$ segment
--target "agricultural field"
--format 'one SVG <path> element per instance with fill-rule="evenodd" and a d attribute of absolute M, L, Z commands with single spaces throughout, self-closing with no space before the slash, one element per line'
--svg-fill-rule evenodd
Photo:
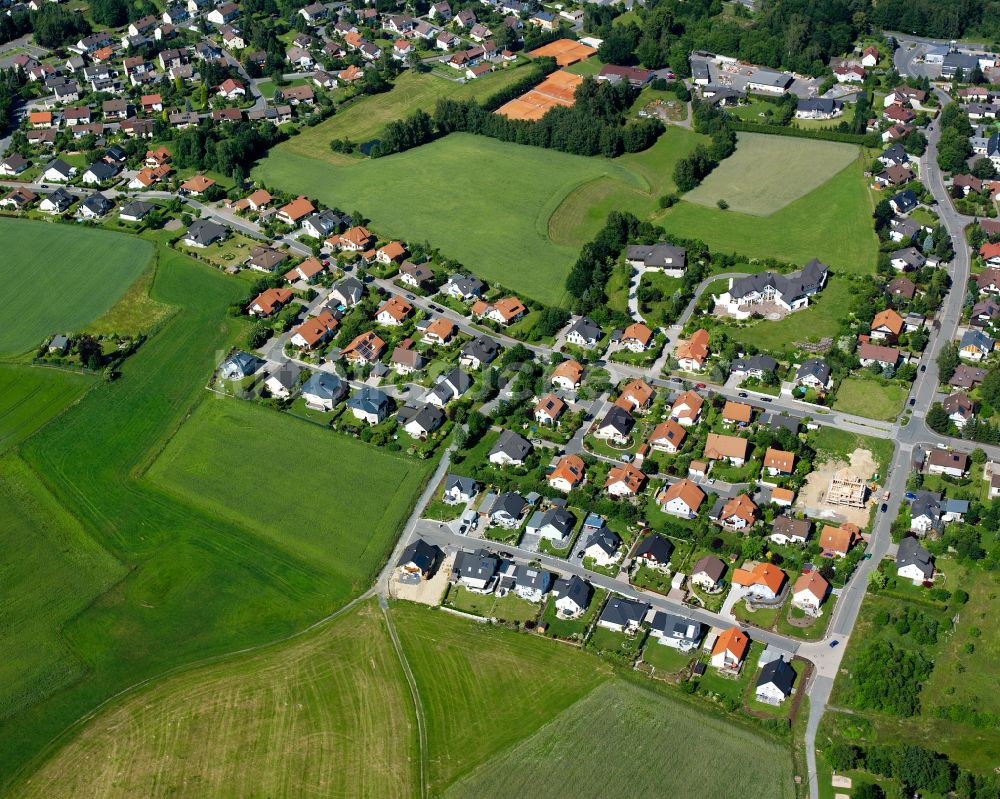
<path fill-rule="evenodd" d="M 900 414 L 907 395 L 907 387 L 899 383 L 885 383 L 881 381 L 863 378 L 849 377 L 842 381 L 837 390 L 836 399 L 833 406 L 835 410 L 880 420 L 893 420 Z"/>
<path fill-rule="evenodd" d="M 381 235 L 431 242 L 447 256 L 459 260 L 484 279 L 500 281 L 510 289 L 545 303 L 558 304 L 565 298 L 564 280 L 579 253 L 577 247 L 554 243 L 545 235 L 549 218 L 570 191 L 607 175 L 636 190 L 645 191 L 645 179 L 617 161 L 571 155 L 467 134 L 453 134 L 422 147 L 396 155 L 339 166 L 326 165 L 278 147 L 257 169 L 254 176 L 269 185 L 290 187 L 349 212 L 360 210 Z M 486 175 L 483 182 L 469 176 L 470 164 L 505 164 L 498 183 Z"/>
<path fill-rule="evenodd" d="M 406 657 L 416 679 L 427 725 L 429 757 L 428 794 L 438 796 L 448 785 L 494 755 L 530 735 L 609 677 L 611 671 L 603 661 L 577 650 L 499 628 L 472 623 L 429 608 L 399 602 L 391 611 Z"/>
<path fill-rule="evenodd" d="M 0 218 L 0 238 L 4 243 L 4 256 L 0 261 L 0 281 L 9 286 L 23 286 L 26 266 L 30 267 L 30 291 L 16 291 L 0 309 L 0 355 L 21 354 L 35 347 L 53 333 L 69 333 L 81 330 L 112 307 L 148 265 L 152 251 L 150 244 L 138 238 L 83 227 Z"/>
<path fill-rule="evenodd" d="M 871 215 L 874 207 L 863 177 L 864 166 L 860 159 L 856 160 L 821 185 L 768 216 L 763 217 L 682 201 L 658 216 L 655 221 L 681 237 L 703 239 L 713 250 L 736 253 L 751 258 L 773 257 L 802 265 L 815 257 L 842 273 L 870 274 L 874 271 L 877 253 L 877 238 L 874 232 Z"/>
<path fill-rule="evenodd" d="M 168 233 L 147 234 L 149 242 L 160 246 L 160 261 L 151 290 L 152 300 L 178 310 L 123 366 L 120 381 L 100 381 L 81 399 L 19 446 L 27 467 L 25 492 L 46 515 L 53 532 L 23 577 L 0 583 L 0 606 L 4 611 L 0 642 L 12 673 L 41 675 L 34 686 L 26 681 L 6 683 L 5 714 L 0 719 L 0 790 L 70 724 L 122 689 L 185 663 L 287 636 L 343 606 L 352 593 L 351 580 L 364 577 L 375 556 L 357 545 L 347 566 L 335 569 L 329 557 L 309 561 L 311 550 L 293 537 L 268 539 L 242 523 L 182 501 L 141 477 L 192 412 L 208 398 L 204 386 L 220 355 L 235 343 L 243 324 L 227 316 L 228 305 L 244 293 L 246 284 L 164 247 Z M 90 557 L 109 566 L 94 569 L 93 579 L 75 579 L 74 563 Z M 29 517 L 8 532 L 17 546 L 35 533 L 36 520 Z M 273 476 L 266 469 L 270 456 L 257 464 L 262 489 L 245 501 L 277 494 L 266 486 Z M 54 642 L 44 652 L 9 641 L 16 636 L 27 642 L 49 638 Z M 327 460 L 327 497 L 338 476 L 335 460 Z M 64 574 L 49 565 L 54 553 L 66 565 Z M 263 507 L 274 513 L 274 499 Z"/>
<path fill-rule="evenodd" d="M 95 379 L 92 375 L 51 368 L 35 367 L 24 365 L 0 364 L 0 454 L 14 446 L 61 412 L 82 395 Z"/>
<path fill-rule="evenodd" d="M 420 108 L 432 114 L 439 98 L 457 99 L 486 98 L 520 79 L 525 73 L 517 68 L 499 71 L 463 84 L 428 73 L 416 73 L 406 70 L 397 78 L 391 90 L 381 94 L 365 96 L 318 125 L 304 128 L 299 135 L 294 136 L 271 151 L 271 159 L 281 160 L 282 154 L 289 153 L 338 165 L 353 162 L 355 158 L 332 152 L 328 143 L 334 139 L 346 139 L 360 145 L 378 136 L 387 123 L 408 116 Z M 288 184 L 289 191 L 295 188 L 295 184 Z"/>
<path fill-rule="evenodd" d="M 789 799 L 795 795 L 791 774 L 791 759 L 784 745 L 706 714 L 682 702 L 647 687 L 617 679 L 602 684 L 529 737 L 485 763 L 445 792 L 446 799 L 461 799 L 488 796 L 607 796 L 623 793 L 628 796 L 696 796 L 700 799 L 728 799 L 733 796 L 733 764 L 739 764 L 739 795 L 751 799 Z"/>
<path fill-rule="evenodd" d="M 379 451 L 363 443 L 250 402 L 224 398 L 203 402 L 176 434 L 147 474 L 158 487 L 209 514 L 222 515 L 287 552 L 291 557 L 323 567 L 345 584 L 338 589 L 358 592 L 370 584 L 382 564 L 429 471 L 430 463 Z M 327 464 L 332 468 L 309 468 L 307 464 Z M 373 484 L 385 490 L 371 491 Z"/>
<path fill-rule="evenodd" d="M 416 726 L 412 700 L 382 614 L 372 600 L 329 624 L 291 643 L 168 678 L 100 714 L 12 795 L 22 797 L 144 797 L 334 796 L 412 797 L 419 794 Z"/>
<path fill-rule="evenodd" d="M 736 152 L 727 158 L 697 187 L 684 196 L 687 201 L 714 208 L 718 200 L 724 199 L 732 210 L 755 216 L 768 216 L 819 187 L 858 158 L 858 147 L 850 144 L 749 133 L 739 133 Z"/>

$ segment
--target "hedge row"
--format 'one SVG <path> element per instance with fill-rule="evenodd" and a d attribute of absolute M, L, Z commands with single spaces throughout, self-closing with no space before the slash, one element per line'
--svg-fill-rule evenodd
<path fill-rule="evenodd" d="M 809 130 L 792 127 L 785 127 L 765 124 L 747 123 L 734 119 L 730 119 L 730 125 L 733 130 L 743 132 L 751 132 L 792 137 L 848 143 L 861 145 L 866 140 L 863 134 L 846 133 L 832 130 L 813 129 Z"/>

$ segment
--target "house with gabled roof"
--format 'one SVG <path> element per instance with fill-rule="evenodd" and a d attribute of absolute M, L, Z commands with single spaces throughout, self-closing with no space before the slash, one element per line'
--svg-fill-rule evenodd
<path fill-rule="evenodd" d="M 577 454 L 565 454 L 559 460 L 555 468 L 547 477 L 548 484 L 555 489 L 567 493 L 583 484 L 586 478 L 585 465 L 583 461 Z"/>
<path fill-rule="evenodd" d="M 555 598 L 555 606 L 559 615 L 565 618 L 571 618 L 579 616 L 588 608 L 593 594 L 593 589 L 590 583 L 573 574 L 568 578 L 557 580 L 554 585 L 553 590 Z"/>
<path fill-rule="evenodd" d="M 811 534 L 812 522 L 807 519 L 799 519 L 789 516 L 779 515 L 774 518 L 772 525 L 772 531 L 769 537 L 773 541 L 781 545 L 796 544 L 805 544 Z"/>
<path fill-rule="evenodd" d="M 709 332 L 704 329 L 699 329 L 693 333 L 689 339 L 679 342 L 674 353 L 682 370 L 690 372 L 696 372 L 702 370 L 709 354 Z"/>
<path fill-rule="evenodd" d="M 350 361 L 364 365 L 377 362 L 381 357 L 386 348 L 386 343 L 372 331 L 368 331 L 359 335 L 342 350 L 341 354 Z"/>
<path fill-rule="evenodd" d="M 444 412 L 439 408 L 429 404 L 411 401 L 398 410 L 396 419 L 405 432 L 413 438 L 422 440 L 442 426 L 445 420 Z"/>
<path fill-rule="evenodd" d="M 854 524 L 845 524 L 839 527 L 835 527 L 831 525 L 824 525 L 819 538 L 818 543 L 822 549 L 822 557 L 845 557 L 853 546 L 862 540 L 859 529 Z"/>
<path fill-rule="evenodd" d="M 493 361 L 500 352 L 501 347 L 498 342 L 484 335 L 480 335 L 462 348 L 459 361 L 461 365 L 474 369 L 479 369 Z"/>
<path fill-rule="evenodd" d="M 690 578 L 692 584 L 710 593 L 718 592 L 723 583 L 723 578 L 727 568 L 725 562 L 713 555 L 705 555 L 698 560 L 692 568 Z"/>
<path fill-rule="evenodd" d="M 328 372 L 314 372 L 302 386 L 301 392 L 307 406 L 312 409 L 323 411 L 331 411 L 347 396 L 348 387 L 344 381 L 336 375 Z"/>
<path fill-rule="evenodd" d="M 712 666 L 724 672 L 736 673 L 740 670 L 750 647 L 750 638 L 738 628 L 734 626 L 726 630 L 718 636 L 713 647 L 710 661 Z"/>
<path fill-rule="evenodd" d="M 370 425 L 375 425 L 385 420 L 391 412 L 393 403 L 391 399 L 384 391 L 368 386 L 364 386 L 354 392 L 347 402 L 347 406 L 356 419 L 366 422 Z"/>
<path fill-rule="evenodd" d="M 631 414 L 623 408 L 617 405 L 612 405 L 594 431 L 595 438 L 607 440 L 623 445 L 627 443 L 635 422 Z"/>
<path fill-rule="evenodd" d="M 628 634 L 635 634 L 650 608 L 649 604 L 635 600 L 612 596 L 605 606 L 597 622 L 598 626 L 617 632 Z"/>
<path fill-rule="evenodd" d="M 603 527 L 590 533 L 585 543 L 584 557 L 592 559 L 596 565 L 604 567 L 609 565 L 617 560 L 622 542 L 620 536 L 608 527 Z"/>
<path fill-rule="evenodd" d="M 699 509 L 705 499 L 705 492 L 696 484 L 686 478 L 665 486 L 656 499 L 657 503 L 663 512 L 683 518 L 692 519 L 696 517 Z"/>
<path fill-rule="evenodd" d="M 338 323 L 337 319 L 328 311 L 322 310 L 317 316 L 309 318 L 293 329 L 290 342 L 293 346 L 311 350 L 329 341 L 335 333 Z"/>
<path fill-rule="evenodd" d="M 429 544 L 422 539 L 417 538 L 404 549 L 396 565 L 399 570 L 400 581 L 406 583 L 418 583 L 422 580 L 430 580 L 443 557 L 443 551 L 435 545 Z"/>
<path fill-rule="evenodd" d="M 687 427 L 696 423 L 700 415 L 704 402 L 703 398 L 693 390 L 687 390 L 678 396 L 671 408 L 671 418 L 683 427 Z"/>
<path fill-rule="evenodd" d="M 752 423 L 753 408 L 748 404 L 727 400 L 722 411 L 722 421 L 728 425 L 742 427 Z"/>
<path fill-rule="evenodd" d="M 646 475 L 638 469 L 630 464 L 620 464 L 611 468 L 605 483 L 604 487 L 609 496 L 617 498 L 638 496 L 646 482 Z"/>
<path fill-rule="evenodd" d="M 744 587 L 748 598 L 754 599 L 766 602 L 774 601 L 781 593 L 787 581 L 787 576 L 783 570 L 770 563 L 759 563 L 750 570 L 738 568 L 733 571 L 733 584 Z"/>
<path fill-rule="evenodd" d="M 512 324 L 527 313 L 527 309 L 517 297 L 506 297 L 491 304 L 481 300 L 475 302 L 472 307 L 471 312 L 474 317 L 488 319 L 504 326 Z"/>
<path fill-rule="evenodd" d="M 376 312 L 376 321 L 380 324 L 386 326 L 400 326 L 413 314 L 414 310 L 412 305 L 397 295 L 392 295 L 389 299 L 384 302 Z"/>
<path fill-rule="evenodd" d="M 915 585 L 920 585 L 925 582 L 933 579 L 934 571 L 933 557 L 913 536 L 907 536 L 898 544 L 896 559 L 897 575 L 910 580 Z"/>
<path fill-rule="evenodd" d="M 688 432 L 677 421 L 670 419 L 655 426 L 649 435 L 648 442 L 651 449 L 671 454 L 675 454 L 680 451 Z"/>
<path fill-rule="evenodd" d="M 763 467 L 767 474 L 772 477 L 790 475 L 794 472 L 795 457 L 794 453 L 772 448 L 768 448 L 765 454 Z"/>
<path fill-rule="evenodd" d="M 290 302 L 294 296 L 291 290 L 283 288 L 268 288 L 259 294 L 248 306 L 248 314 L 265 318 L 269 317 Z"/>
<path fill-rule="evenodd" d="M 282 399 L 288 399 L 297 391 L 299 378 L 303 371 L 303 367 L 292 361 L 284 361 L 271 371 L 264 384 L 272 396 Z"/>
<path fill-rule="evenodd" d="M 494 445 L 491 449 L 488 458 L 490 462 L 501 467 L 511 465 L 518 466 L 523 464 L 525 460 L 531 453 L 533 448 L 530 442 L 522 436 L 510 430 L 503 430 Z"/>
<path fill-rule="evenodd" d="M 551 507 L 544 511 L 536 511 L 525 527 L 525 532 L 549 540 L 561 547 L 565 546 L 573 531 L 577 518 L 565 508 L 559 507 Z"/>
<path fill-rule="evenodd" d="M 746 462 L 749 452 L 749 443 L 747 439 L 733 436 L 710 433 L 707 436 L 704 452 L 704 456 L 711 461 L 726 459 L 733 466 L 740 467 Z"/>
<path fill-rule="evenodd" d="M 615 404 L 630 412 L 642 411 L 648 409 L 655 394 L 654 389 L 644 380 L 639 377 L 630 381 L 622 390 L 620 395 Z"/>
<path fill-rule="evenodd" d="M 821 606 L 830 592 L 830 583 L 814 568 L 813 570 L 802 573 L 792 587 L 792 605 L 801 609 L 812 615 L 818 615 Z"/>
<path fill-rule="evenodd" d="M 538 400 L 533 410 L 533 414 L 536 422 L 540 424 L 552 426 L 556 425 L 559 418 L 566 408 L 566 403 L 554 394 L 549 393 Z"/>
<path fill-rule="evenodd" d="M 725 501 L 717 520 L 723 527 L 733 530 L 743 530 L 752 527 L 760 517 L 760 509 L 747 494 L 740 494 Z"/>
<path fill-rule="evenodd" d="M 762 669 L 755 686 L 755 697 L 758 701 L 773 705 L 778 705 L 791 695 L 796 674 L 792 666 L 781 656 L 765 665 Z"/>
<path fill-rule="evenodd" d="M 576 361 L 571 359 L 560 362 L 550 376 L 550 381 L 557 386 L 567 391 L 574 391 L 579 388 L 582 381 L 583 371 L 583 367 Z"/>
<path fill-rule="evenodd" d="M 902 317 L 894 309 L 888 308 L 876 314 L 872 322 L 870 338 L 873 340 L 884 340 L 890 342 L 895 342 L 904 329 L 905 323 Z"/>

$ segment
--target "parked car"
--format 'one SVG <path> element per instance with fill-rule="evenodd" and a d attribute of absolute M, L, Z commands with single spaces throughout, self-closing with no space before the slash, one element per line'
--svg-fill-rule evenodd
<path fill-rule="evenodd" d="M 839 645 L 840 641 L 835 639 L 831 641 L 829 645 L 831 647 L 829 648 L 834 648 L 838 645 Z"/>

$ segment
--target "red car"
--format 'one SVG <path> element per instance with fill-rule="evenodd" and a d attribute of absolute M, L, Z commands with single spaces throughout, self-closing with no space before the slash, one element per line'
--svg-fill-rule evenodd
<path fill-rule="evenodd" d="M 705 383 L 701 382 L 697 383 L 696 382 L 696 387 L 700 389 L 704 389 L 708 386 Z"/>

